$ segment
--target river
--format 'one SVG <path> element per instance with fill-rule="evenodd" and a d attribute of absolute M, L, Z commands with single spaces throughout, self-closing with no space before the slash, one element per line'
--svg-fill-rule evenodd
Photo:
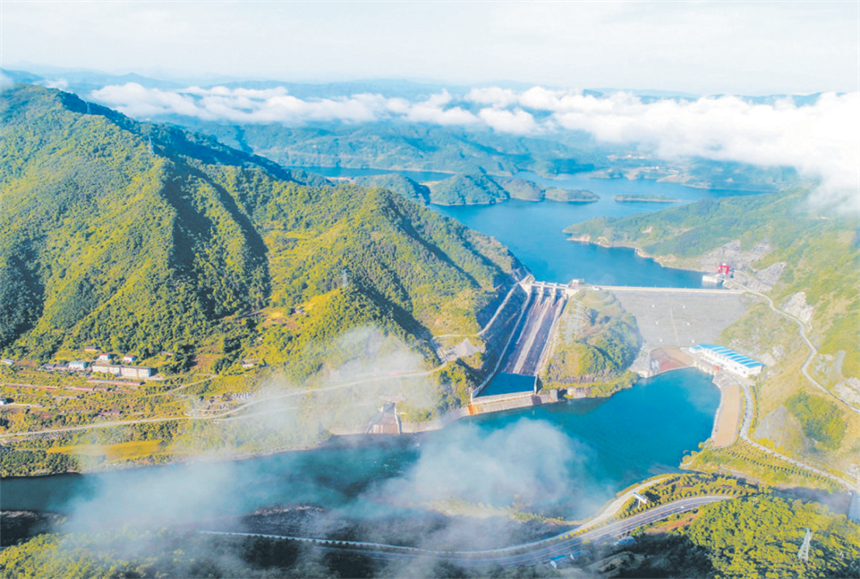
<path fill-rule="evenodd" d="M 720 395 L 708 376 L 693 370 L 680 370 L 646 380 L 607 399 L 586 399 L 462 420 L 439 432 L 369 444 L 339 444 L 312 451 L 285 453 L 241 461 L 141 468 L 95 474 L 3 479 L 0 508 L 86 513 L 90 517 L 103 521 L 140 517 L 153 509 L 166 508 L 210 516 L 245 513 L 284 504 L 312 505 L 355 513 L 379 508 L 381 500 L 404 511 L 447 498 L 443 494 L 451 489 L 462 493 L 460 498 L 502 507 L 525 497 L 543 513 L 578 518 L 589 516 L 620 490 L 651 475 L 676 471 L 684 453 L 709 437 Z M 433 471 L 442 479 L 425 489 L 411 487 L 426 484 L 425 473 Z M 524 484 L 551 485 L 529 498 Z"/>
<path fill-rule="evenodd" d="M 135 517 L 154 509 L 185 516 L 239 514 L 279 505 L 311 505 L 353 513 L 371 513 L 384 507 L 406 512 L 452 498 L 501 507 L 524 501 L 545 513 L 577 519 L 591 515 L 620 490 L 651 475 L 676 470 L 685 452 L 693 450 L 710 435 L 720 394 L 708 376 L 693 370 L 680 370 L 646 380 L 607 399 L 569 401 L 554 405 L 464 419 L 437 433 L 353 445 L 345 441 L 312 451 L 287 453 L 241 461 L 211 461 L 188 465 L 140 468 L 106 473 L 3 480 L 0 501 L 2 510 L 28 509 L 83 512 L 100 520 Z M 689 201 L 722 193 L 690 189 L 676 185 L 569 177 L 552 185 L 590 189 L 603 197 L 598 203 L 584 204 L 508 202 L 490 206 L 433 208 L 507 244 L 539 280 L 566 282 L 574 277 L 601 284 L 697 287 L 701 274 L 669 270 L 625 250 L 599 248 L 567 241 L 560 230 L 573 223 L 601 215 L 616 216 L 664 208 L 663 204 L 621 204 L 611 201 L 611 195 L 623 193 L 660 193 Z"/>

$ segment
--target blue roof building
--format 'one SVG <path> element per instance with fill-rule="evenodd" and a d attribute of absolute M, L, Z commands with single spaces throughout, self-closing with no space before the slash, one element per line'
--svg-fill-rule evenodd
<path fill-rule="evenodd" d="M 744 377 L 749 377 L 759 374 L 763 368 L 764 364 L 723 346 L 707 344 L 700 344 L 689 349 L 691 353 L 698 354 L 706 360 L 715 366 L 715 370 L 726 370 Z"/>

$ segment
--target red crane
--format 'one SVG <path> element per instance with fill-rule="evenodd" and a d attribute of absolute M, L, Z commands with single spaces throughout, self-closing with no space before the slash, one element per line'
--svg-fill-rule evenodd
<path fill-rule="evenodd" d="M 727 263 L 721 263 L 718 267 L 717 269 L 719 274 L 729 277 L 731 274 L 731 268 L 729 264 Z"/>

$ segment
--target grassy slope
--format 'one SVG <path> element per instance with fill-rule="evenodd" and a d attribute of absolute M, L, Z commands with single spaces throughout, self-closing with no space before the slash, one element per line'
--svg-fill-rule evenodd
<path fill-rule="evenodd" d="M 860 339 L 860 282 L 858 278 L 860 251 L 854 218 L 820 214 L 808 205 L 806 191 L 795 192 L 709 200 L 652 214 L 617 219 L 604 218 L 572 226 L 565 231 L 576 237 L 607 244 L 637 247 L 668 265 L 698 268 L 699 257 L 731 240 L 740 240 L 742 248 L 749 248 L 766 239 L 775 249 L 751 267 L 760 270 L 776 262 L 785 262 L 787 267 L 769 295 L 779 305 L 796 292 L 803 291 L 815 312 L 807 332 L 822 354 L 813 366 L 825 369 L 815 375 L 830 388 L 840 379 L 860 376 Z M 823 399 L 825 395 L 812 387 L 798 370 L 809 351 L 799 338 L 794 324 L 778 316 L 763 305 L 750 308 L 744 317 L 725 331 L 722 340 L 730 346 L 754 355 L 762 355 L 780 344 L 786 352 L 758 381 L 758 423 L 801 391 Z M 855 413 L 839 405 L 838 418 L 843 424 L 845 436 L 837 448 L 828 448 L 828 443 L 801 436 L 786 436 L 781 448 L 786 453 L 842 471 L 860 459 L 860 421 Z M 835 373 L 834 359 L 841 352 L 845 353 L 840 376 Z"/>

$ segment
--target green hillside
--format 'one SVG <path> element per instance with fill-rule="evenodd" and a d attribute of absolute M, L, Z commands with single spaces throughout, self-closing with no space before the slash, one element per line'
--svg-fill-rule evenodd
<path fill-rule="evenodd" d="M 791 193 L 771 194 L 700 201 L 696 203 L 647 215 L 636 215 L 621 219 L 601 218 L 566 228 L 566 233 L 611 245 L 633 246 L 659 258 L 666 265 L 697 266 L 700 256 L 734 240 L 739 240 L 742 248 L 750 249 L 759 241 L 767 241 L 775 249 L 751 267 L 756 271 L 778 262 L 787 263 L 786 268 L 770 295 L 778 302 L 799 291 L 805 291 L 807 302 L 814 307 L 813 330 L 823 354 L 836 355 L 839 351 L 856 352 L 860 326 L 860 241 L 856 231 L 856 220 L 851 217 L 820 214 L 809 207 L 806 192 L 798 190 Z M 846 356 L 841 368 L 846 377 L 860 377 L 860 356 Z"/>
<path fill-rule="evenodd" d="M 857 404 L 857 380 L 860 376 L 860 241 L 854 216 L 830 214 L 811 205 L 808 191 L 798 190 L 784 193 L 707 200 L 646 215 L 636 215 L 620 219 L 602 218 L 569 227 L 566 231 L 579 240 L 608 245 L 637 247 L 666 265 L 704 270 L 729 247 L 736 270 L 735 280 L 757 287 L 772 299 L 778 308 L 791 310 L 796 317 L 807 310 L 806 333 L 819 351 L 808 371 L 832 396 L 828 396 L 803 376 L 800 369 L 810 350 L 799 336 L 797 324 L 771 311 L 764 300 L 753 299 L 745 315 L 721 335 L 721 343 L 766 362 L 767 367 L 755 384 L 757 417 L 752 433 L 761 443 L 840 473 L 860 459 L 860 417 L 837 398 Z M 733 468 L 747 468 L 732 458 L 725 458 Z"/>
<path fill-rule="evenodd" d="M 48 360 L 56 351 L 75 351 L 88 344 L 146 358 L 162 350 L 195 349 L 225 332 L 225 318 L 254 310 L 283 323 L 251 323 L 237 346 L 216 348 L 232 364 L 243 352 L 264 355 L 304 376 L 319 369 L 319 360 L 301 355 L 310 345 L 329 340 L 358 325 L 373 324 L 409 341 L 426 340 L 431 333 L 474 332 L 480 327 L 478 315 L 509 282 L 516 260 L 502 245 L 382 188 L 361 190 L 354 186 L 331 187 L 321 178 L 285 170 L 270 161 L 222 146 L 213 139 L 166 126 L 139 123 L 60 91 L 20 85 L 3 93 L 0 177 L 2 208 L 0 223 L 0 347 L 9 357 Z"/>
<path fill-rule="evenodd" d="M 579 390 L 581 394 L 594 397 L 609 396 L 617 390 L 632 386 L 637 376 L 628 370 L 641 346 L 636 320 L 625 310 L 614 296 L 607 292 L 581 293 L 569 301 L 559 321 L 558 333 L 545 369 L 540 376 L 545 388 L 562 388 Z"/>
<path fill-rule="evenodd" d="M 447 179 L 428 183 L 431 203 L 442 205 L 459 205 L 492 204 L 512 199 L 536 202 L 547 200 L 576 203 L 585 203 L 597 201 L 599 197 L 590 191 L 553 188 L 544 188 L 539 185 L 521 178 L 501 178 L 479 173 L 468 175 L 455 175 Z"/>
<path fill-rule="evenodd" d="M 431 194 L 430 199 L 432 203 L 442 205 L 458 205 L 491 204 L 509 199 L 507 191 L 492 178 L 483 174 L 474 175 L 456 175 L 447 179 L 429 184 Z"/>
<path fill-rule="evenodd" d="M 217 137 L 220 141 L 236 148 L 264 156 L 285 166 L 308 167 L 341 167 L 453 172 L 470 174 L 484 172 L 497 175 L 509 175 L 526 169 L 545 174 L 573 173 L 588 171 L 609 166 L 604 153 L 596 149 L 593 140 L 583 133 L 571 143 L 501 134 L 488 130 L 470 130 L 453 127 L 437 127 L 420 124 L 382 123 L 348 125 L 338 124 L 320 127 L 287 127 L 280 124 L 258 125 L 231 125 L 213 122 L 200 122 L 184 117 L 176 117 L 169 120 Z"/>
<path fill-rule="evenodd" d="M 428 187 L 400 174 L 392 173 L 392 174 L 356 177 L 354 181 L 356 184 L 366 187 L 380 187 L 388 189 L 410 199 L 426 204 L 430 198 L 430 191 Z"/>
<path fill-rule="evenodd" d="M 588 190 L 573 190 L 557 188 L 550 188 L 545 190 L 545 195 L 546 199 L 562 202 L 577 203 L 589 203 L 599 201 L 599 196 Z"/>
<path fill-rule="evenodd" d="M 540 186 L 533 182 L 520 178 L 507 179 L 501 180 L 498 182 L 507 192 L 510 198 L 528 201 L 542 201 L 544 198 L 544 191 Z"/>

